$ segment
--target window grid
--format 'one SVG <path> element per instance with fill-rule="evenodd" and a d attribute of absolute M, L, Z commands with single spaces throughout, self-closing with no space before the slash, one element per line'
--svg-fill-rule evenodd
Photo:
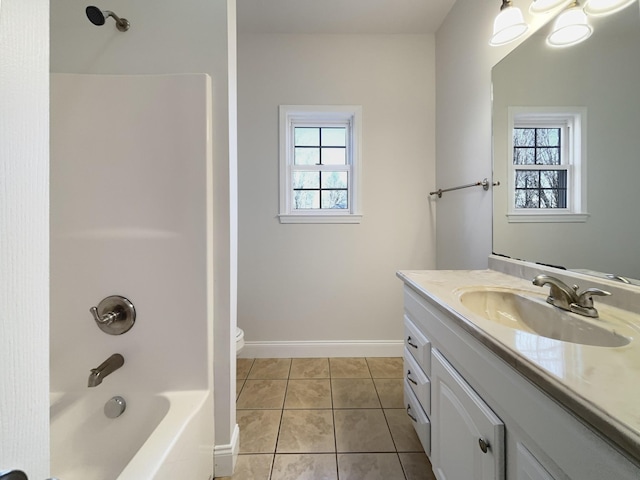
<path fill-rule="evenodd" d="M 300 125 L 293 123 L 293 160 L 292 172 L 302 172 L 317 173 L 317 181 L 311 186 L 304 186 L 297 187 L 293 184 L 293 210 L 349 210 L 349 170 L 350 160 L 348 156 L 348 142 L 349 132 L 348 125 L 334 126 L 322 126 Z M 313 164 L 297 162 L 298 158 L 297 151 L 306 149 L 313 153 L 317 151 L 319 161 Z M 338 133 L 342 131 L 343 142 L 337 143 L 324 143 L 325 133 L 330 132 Z M 342 186 L 325 186 L 325 181 L 330 181 L 332 176 L 342 172 L 346 173 L 346 180 L 342 182 L 338 181 Z M 330 150 L 342 150 L 343 161 L 324 163 Z M 302 140 L 298 142 L 297 130 L 305 130 L 318 140 L 316 141 Z M 315 129 L 316 135 L 312 134 Z M 331 138 L 331 134 L 326 136 Z"/>
<path fill-rule="evenodd" d="M 567 180 L 568 166 L 563 154 L 562 133 L 562 128 L 556 127 L 530 127 L 520 126 L 513 129 L 513 158 L 515 181 L 514 207 L 518 209 L 566 209 L 568 193 Z"/>

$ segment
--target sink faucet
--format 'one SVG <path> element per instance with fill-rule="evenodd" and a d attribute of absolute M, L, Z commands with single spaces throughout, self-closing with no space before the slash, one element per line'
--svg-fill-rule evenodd
<path fill-rule="evenodd" d="M 124 357 L 120 354 L 117 353 L 112 355 L 96 368 L 92 369 L 88 380 L 88 387 L 95 387 L 101 384 L 104 378 L 124 365 Z"/>
<path fill-rule="evenodd" d="M 577 285 L 570 287 L 560 280 L 554 277 L 542 273 L 534 278 L 533 284 L 539 286 L 550 285 L 550 293 L 546 301 L 555 307 L 578 314 L 594 318 L 598 318 L 598 313 L 594 306 L 592 296 L 606 296 L 611 295 L 609 292 L 595 288 L 589 288 L 579 293 Z"/>

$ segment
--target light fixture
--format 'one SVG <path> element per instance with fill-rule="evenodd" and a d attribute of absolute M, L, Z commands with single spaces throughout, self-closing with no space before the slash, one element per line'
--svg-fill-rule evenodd
<path fill-rule="evenodd" d="M 573 0 L 534 0 L 531 4 L 529 8 L 530 13 L 535 14 L 546 14 L 551 12 L 559 7 L 566 7 Z"/>
<path fill-rule="evenodd" d="M 587 14 L 595 16 L 603 16 L 617 12 L 627 7 L 637 0 L 589 0 L 586 4 L 584 9 Z"/>
<path fill-rule="evenodd" d="M 593 31 L 592 27 L 588 24 L 587 16 L 582 8 L 577 1 L 573 1 L 569 6 L 569 8 L 560 14 L 555 21 L 552 32 L 547 38 L 547 42 L 550 46 L 557 47 L 562 47 L 571 46 L 581 42 L 590 37 Z"/>
<path fill-rule="evenodd" d="M 493 35 L 489 43 L 493 46 L 498 46 L 503 45 L 515 40 L 523 35 L 528 29 L 528 25 L 525 23 L 523 15 L 520 9 L 513 6 L 511 0 L 503 0 L 500 10 L 494 21 Z"/>

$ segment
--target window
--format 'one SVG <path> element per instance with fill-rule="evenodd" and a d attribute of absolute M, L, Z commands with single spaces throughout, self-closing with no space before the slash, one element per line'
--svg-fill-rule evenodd
<path fill-rule="evenodd" d="M 585 186 L 585 133 L 586 111 L 580 108 L 564 108 L 560 109 L 543 107 L 533 108 L 510 107 L 509 114 L 511 159 L 509 163 L 509 211 L 508 216 L 510 222 L 583 222 L 587 220 Z"/>
<path fill-rule="evenodd" d="M 360 210 L 360 140 L 361 106 L 280 106 L 280 223 L 359 223 L 362 216 Z"/>

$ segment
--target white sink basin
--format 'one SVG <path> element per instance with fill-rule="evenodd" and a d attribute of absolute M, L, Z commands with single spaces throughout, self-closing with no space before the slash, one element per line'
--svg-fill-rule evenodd
<path fill-rule="evenodd" d="M 587 319 L 547 304 L 544 298 L 529 295 L 525 292 L 517 290 L 495 288 L 491 289 L 482 288 L 463 292 L 459 297 L 462 305 L 475 314 L 493 322 L 515 329 L 566 342 L 586 345 L 606 347 L 619 347 L 629 344 L 631 339 L 616 332 L 606 321 L 601 311 L 601 319 Z"/>

